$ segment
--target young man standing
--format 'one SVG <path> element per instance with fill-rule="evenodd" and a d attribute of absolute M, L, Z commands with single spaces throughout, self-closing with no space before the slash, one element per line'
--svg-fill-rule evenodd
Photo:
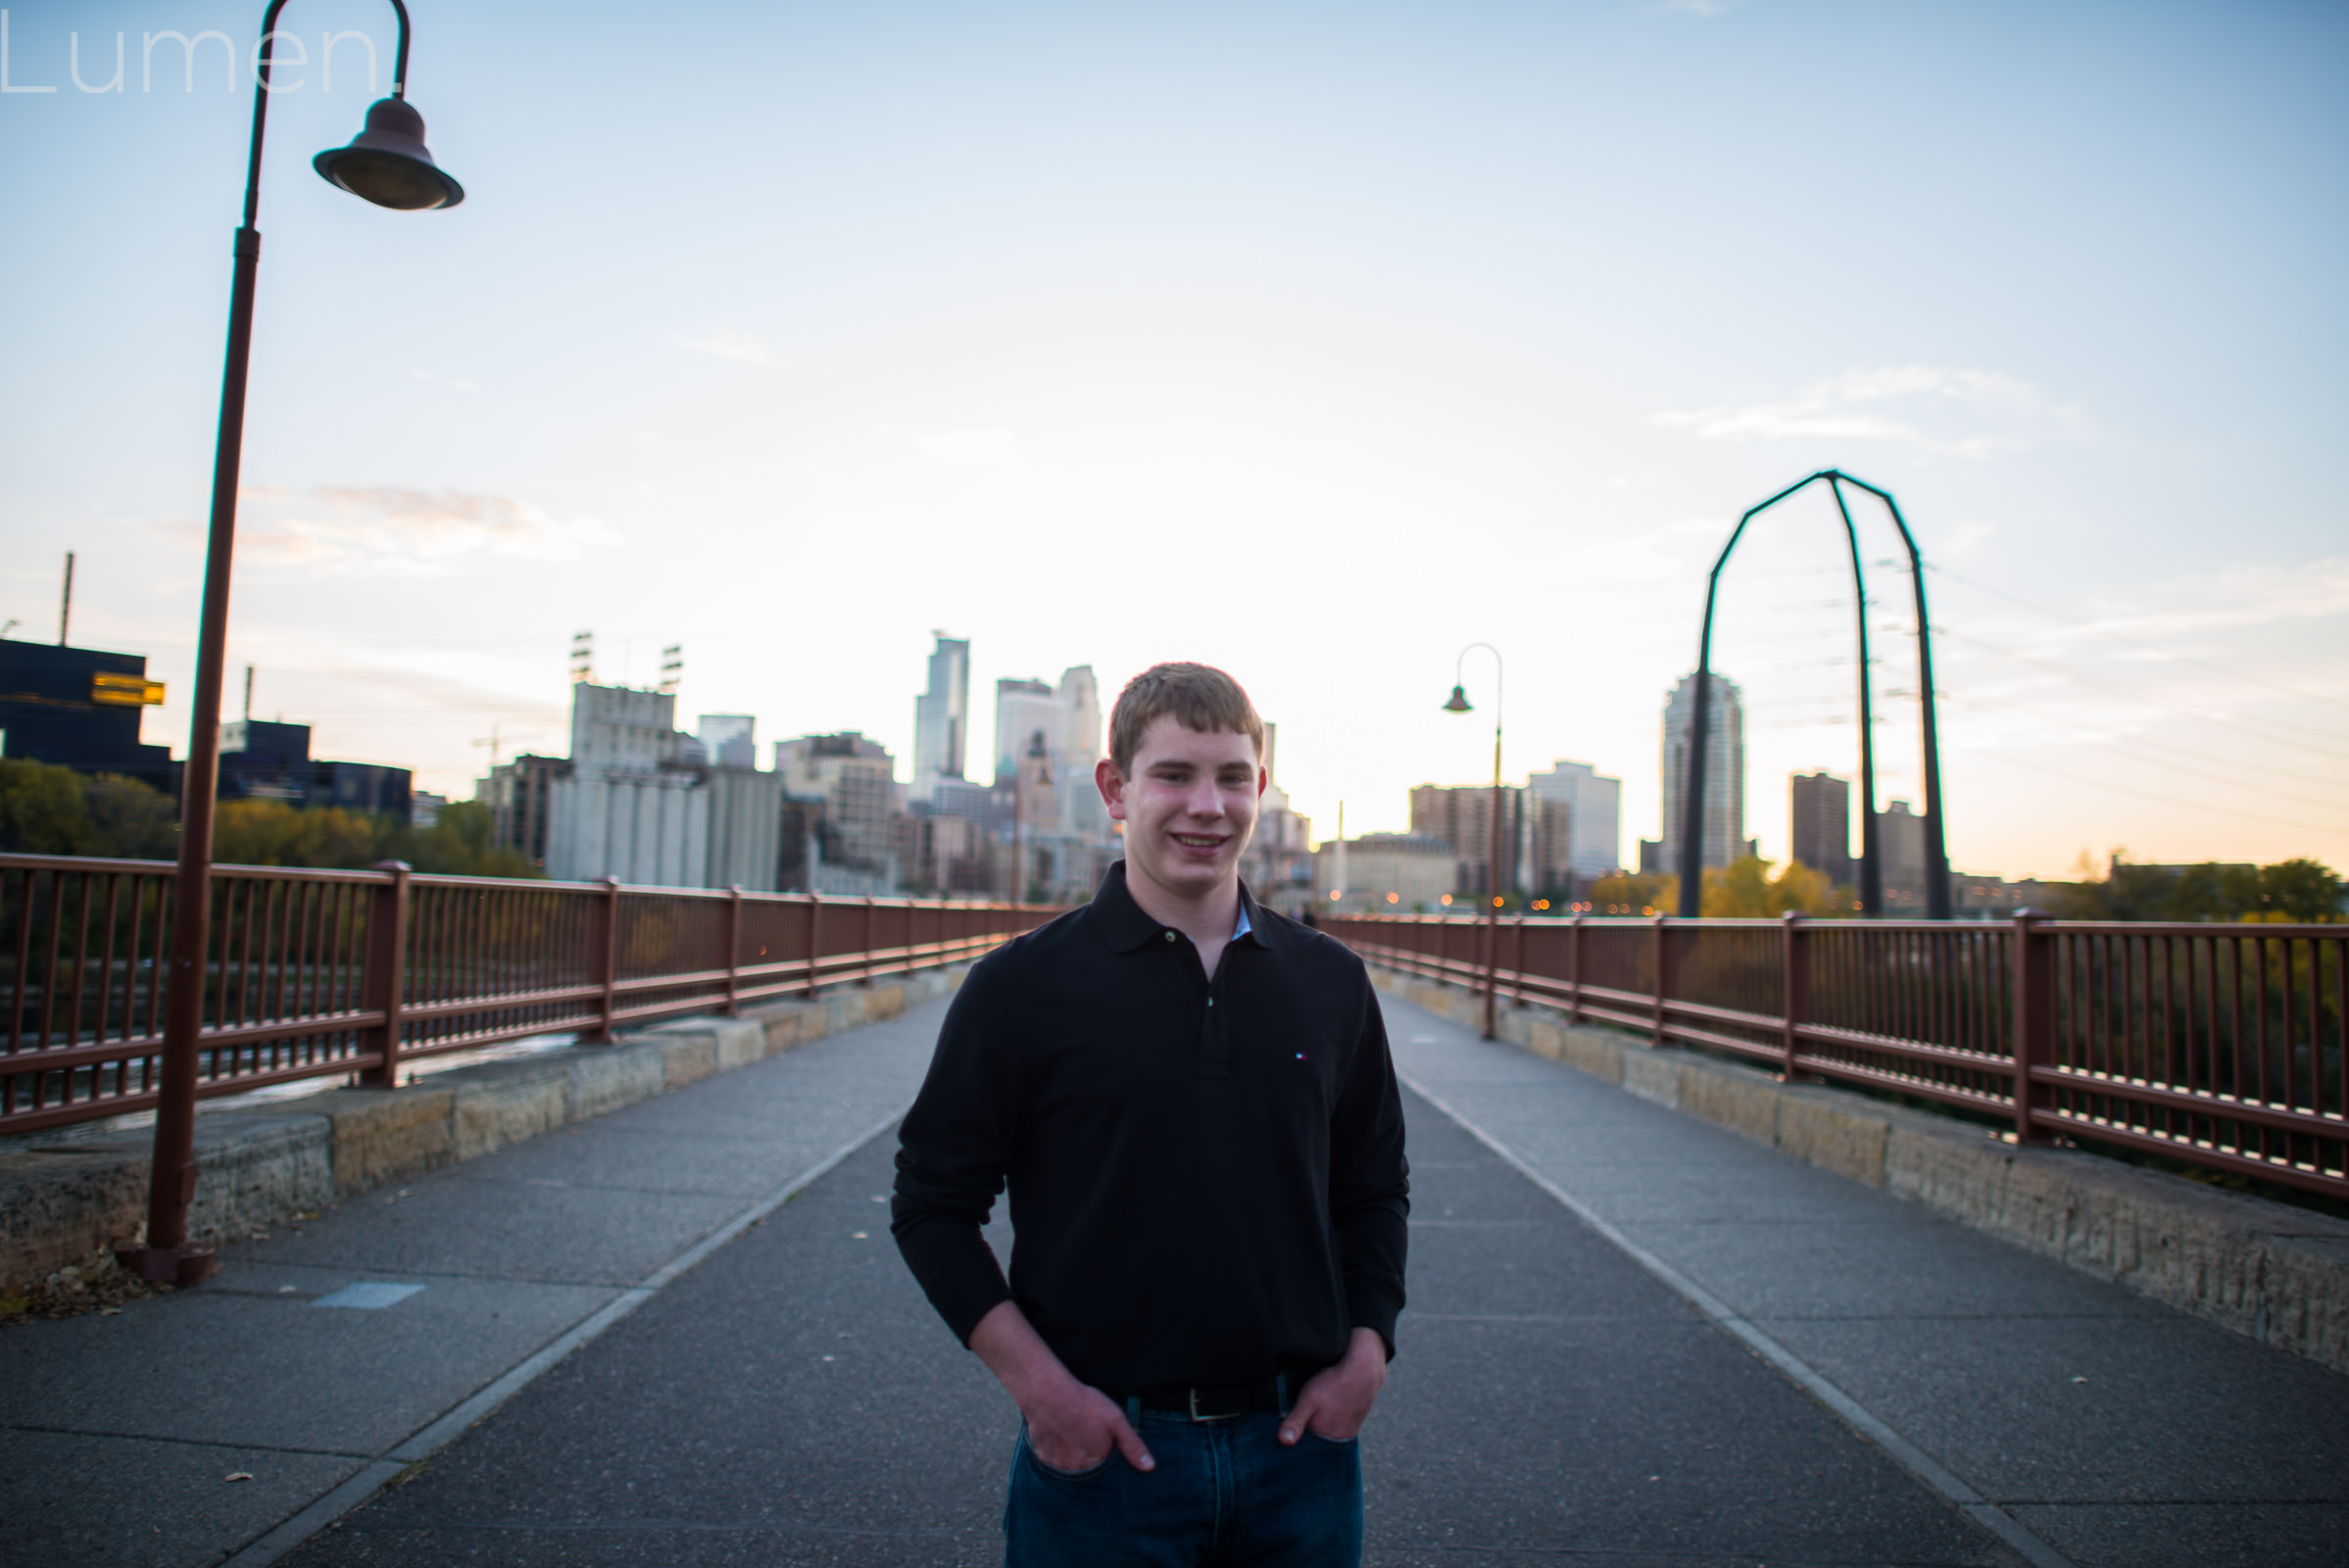
<path fill-rule="evenodd" d="M 1003 1384 L 1023 1415 L 1004 1518 L 1007 1568 L 1219 1563 L 1265 1568 L 1352 1568 L 1362 1547 L 1359 1432 L 1383 1384 L 1403 1296 L 1408 1182 L 1400 1102 L 1378 1006 L 1361 962 L 1340 944 L 1259 906 L 1238 878 L 1263 788 L 1262 724 L 1244 691 L 1222 670 L 1179 662 L 1150 668 L 1120 694 L 1097 782 L 1126 848 L 1092 903 L 1005 945 L 974 966 L 948 1014 L 927 1080 L 902 1130 L 892 1232 L 940 1315 Z M 980 1232 L 996 1197 L 1007 1188 L 1016 1242 L 1008 1281 Z"/>

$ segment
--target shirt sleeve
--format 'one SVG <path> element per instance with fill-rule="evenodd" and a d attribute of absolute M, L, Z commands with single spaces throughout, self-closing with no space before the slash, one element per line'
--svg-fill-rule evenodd
<path fill-rule="evenodd" d="M 1409 1186 L 1402 1108 L 1382 1013 L 1366 974 L 1357 970 L 1361 1024 L 1332 1128 L 1330 1204 L 1350 1326 L 1371 1328 L 1380 1335 L 1393 1358 L 1396 1319 L 1403 1306 Z"/>
<path fill-rule="evenodd" d="M 1012 1119 L 1008 1031 L 984 961 L 974 966 L 949 1008 L 924 1084 L 901 1127 L 892 1208 L 892 1234 L 913 1275 L 951 1331 L 965 1345 L 980 1320 L 999 1303 L 1013 1298 L 1005 1276 L 981 1230 L 1007 1178 Z"/>

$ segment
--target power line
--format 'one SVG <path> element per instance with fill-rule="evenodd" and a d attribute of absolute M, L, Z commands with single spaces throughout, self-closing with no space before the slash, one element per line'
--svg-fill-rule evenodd
<path fill-rule="evenodd" d="M 2155 754 L 2121 740 L 2107 740 L 2099 743 L 2101 748 L 2118 751 L 2168 769 L 2217 782 L 2228 788 L 2268 795 L 2279 800 L 2314 806 L 2326 810 L 2349 810 L 2349 806 L 2340 801 L 2316 800 L 2204 771 L 2166 756 Z M 1946 699 L 1963 707 L 1984 711 L 1999 712 L 1995 707 L 1973 700 L 1953 696 Z M 2018 706 L 2007 710 L 2052 724 L 2064 722 L 2051 715 L 2043 715 Z"/>
<path fill-rule="evenodd" d="M 1999 754 L 1980 754 L 1995 763 L 2018 767 L 2099 789 L 2130 795 L 2151 801 L 2198 811 L 2213 811 L 2311 832 L 2335 833 L 2341 831 L 2338 827 L 2292 821 L 2233 808 L 2200 805 L 2107 781 L 2083 777 Z"/>
<path fill-rule="evenodd" d="M 2349 754 L 2284 736 L 2264 733 L 2241 722 L 2178 704 L 2129 684 L 2094 676 L 1983 641 L 1946 627 L 1938 627 L 1943 635 L 2001 657 L 2037 667 L 2064 678 L 2106 687 L 2125 695 L 2207 722 L 2232 729 L 2270 744 L 2295 747 L 2347 761 Z"/>
<path fill-rule="evenodd" d="M 2164 659 L 2191 664 L 2222 675 L 2259 685 L 2304 700 L 2349 709 L 2349 702 L 2306 692 L 2274 680 L 2219 665 L 2209 661 L 2147 644 L 2073 618 L 1930 562 L 1929 568 L 1937 574 L 2002 599 L 2091 635 L 2103 637 Z"/>

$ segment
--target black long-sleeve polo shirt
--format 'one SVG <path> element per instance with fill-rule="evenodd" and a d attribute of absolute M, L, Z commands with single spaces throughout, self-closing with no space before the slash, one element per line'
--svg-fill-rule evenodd
<path fill-rule="evenodd" d="M 1116 865 L 1092 903 L 1007 944 L 974 965 L 947 1015 L 925 1084 L 902 1127 L 892 1229 L 906 1262 L 952 1331 L 963 1342 L 996 1304 L 1011 1298 L 1079 1380 L 1120 1395 L 1175 1386 L 1245 1383 L 1341 1359 L 1355 1326 L 1372 1327 L 1391 1347 L 1403 1298 L 1408 1182 L 1401 1104 L 1379 1008 L 1361 961 L 1342 944 L 1243 899 L 1251 929 L 1226 947 L 1211 984 L 1191 940 L 1141 910 Z M 1008 1280 L 980 1232 L 997 1196 L 1007 1188 L 1015 1241 Z"/>

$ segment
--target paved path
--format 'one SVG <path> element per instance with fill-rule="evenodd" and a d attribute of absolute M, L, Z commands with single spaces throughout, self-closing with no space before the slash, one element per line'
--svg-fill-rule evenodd
<path fill-rule="evenodd" d="M 941 1009 L 935 1005 L 412 1184 L 408 1199 L 358 1200 L 293 1238 L 238 1249 L 220 1287 L 125 1312 L 0 1335 L 0 1498 L 14 1557 L 56 1564 L 214 1562 L 344 1481 L 385 1472 L 481 1388 L 604 1314 L 631 1308 L 386 1492 L 284 1559 L 293 1564 L 976 1564 L 998 1560 L 997 1513 L 1014 1425 L 1006 1401 L 930 1314 L 886 1238 L 890 1139 L 881 1137 L 719 1247 L 709 1242 L 911 1095 Z M 1414 1097 L 1412 1301 L 1389 1392 L 1366 1438 L 1374 1564 L 2017 1564 L 2217 1567 L 2349 1563 L 2349 1383 L 1597 1083 L 1391 1002 L 1398 1061 L 1489 1144 Z M 427 1284 L 383 1311 L 323 1311 L 307 1298 L 357 1278 Z M 699 1244 L 708 1255 L 688 1272 L 661 1271 Z"/>

